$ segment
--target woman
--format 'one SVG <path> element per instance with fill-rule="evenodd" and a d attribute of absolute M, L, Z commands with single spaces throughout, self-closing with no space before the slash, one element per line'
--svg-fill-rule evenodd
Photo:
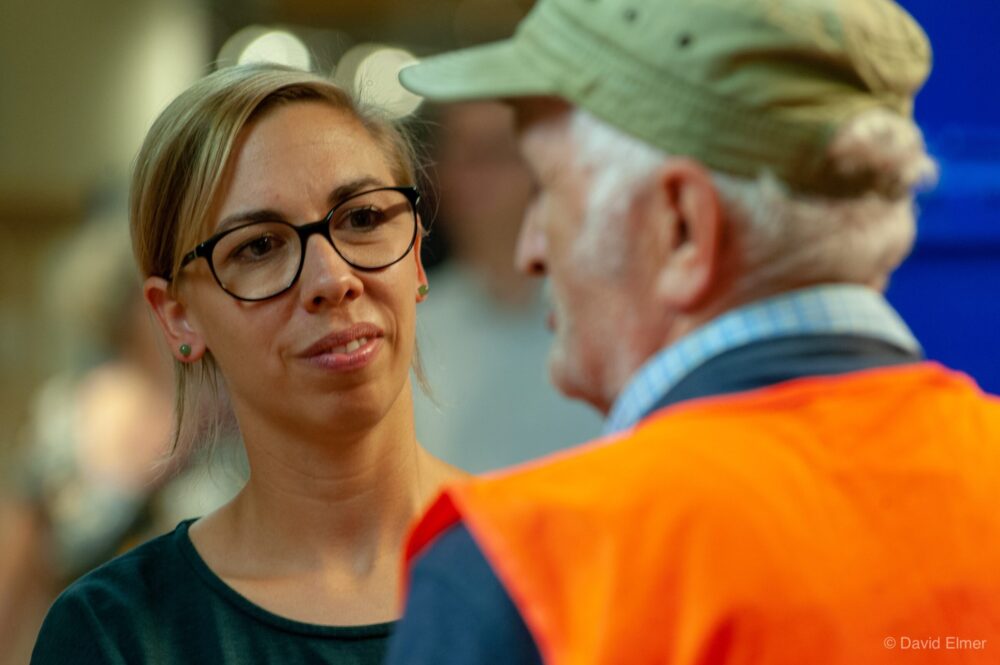
<path fill-rule="evenodd" d="M 338 87 L 311 75 L 268 65 L 219 70 L 181 95 L 154 124 L 139 155 L 133 182 L 131 218 L 134 249 L 145 280 L 143 291 L 178 365 L 178 446 L 184 446 L 197 393 L 190 388 L 196 372 L 223 380 L 244 440 L 250 470 L 249 481 L 232 502 L 99 568 L 70 587 L 51 608 L 33 654 L 33 663 L 95 662 L 120 663 L 379 662 L 398 605 L 400 549 L 407 526 L 440 485 L 461 473 L 428 455 L 415 440 L 409 367 L 414 356 L 416 303 L 426 295 L 411 155 L 402 136 L 376 114 L 359 108 Z"/>

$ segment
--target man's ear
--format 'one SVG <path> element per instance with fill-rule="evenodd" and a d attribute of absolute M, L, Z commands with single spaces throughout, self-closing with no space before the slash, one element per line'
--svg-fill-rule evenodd
<path fill-rule="evenodd" d="M 414 259 L 416 263 L 417 273 L 417 283 L 418 289 L 416 298 L 417 302 L 421 302 L 426 298 L 428 281 L 424 267 L 422 263 L 421 249 L 422 245 L 423 229 L 422 221 L 418 218 L 418 230 L 413 249 Z"/>
<path fill-rule="evenodd" d="M 686 311 L 699 307 L 714 288 L 719 269 L 723 224 L 722 211 L 715 186 L 707 169 L 695 161 L 684 158 L 673 158 L 664 166 L 658 179 L 659 197 L 664 222 L 667 226 L 667 259 L 660 270 L 657 282 L 657 294 L 678 311 Z"/>
<path fill-rule="evenodd" d="M 143 283 L 143 296 L 152 309 L 158 324 L 164 336 L 172 355 L 180 362 L 193 362 L 198 360 L 204 355 L 206 348 L 204 340 L 191 320 L 186 306 L 171 292 L 170 283 L 160 277 L 149 277 Z"/>

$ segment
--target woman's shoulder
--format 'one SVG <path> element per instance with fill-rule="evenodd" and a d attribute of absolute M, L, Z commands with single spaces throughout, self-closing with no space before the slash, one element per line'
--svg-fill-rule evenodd
<path fill-rule="evenodd" d="M 37 639 L 31 665 L 150 663 L 180 665 L 198 661 L 224 664 L 275 663 L 293 665 L 315 662 L 319 653 L 326 662 L 381 663 L 391 624 L 346 627 L 305 624 L 268 613 L 225 585 L 204 563 L 187 533 L 190 522 L 183 522 L 173 532 L 143 544 L 87 574 L 64 591 L 50 609 Z"/>
<path fill-rule="evenodd" d="M 62 592 L 50 608 L 42 625 L 32 658 L 32 665 L 69 662 L 84 663 L 102 663 L 116 660 L 112 652 L 120 654 L 123 646 L 132 640 L 129 636 L 141 635 L 164 616 L 170 597 L 184 596 L 183 587 L 191 577 L 183 572 L 184 565 L 179 539 L 186 538 L 187 522 L 183 522 L 176 530 L 140 545 L 93 570 L 74 582 Z"/>
<path fill-rule="evenodd" d="M 71 599 L 82 601 L 99 601 L 106 607 L 109 601 L 116 598 L 123 602 L 134 601 L 145 602 L 152 596 L 157 596 L 165 585 L 175 586 L 179 580 L 171 578 L 171 573 L 181 573 L 184 566 L 183 542 L 187 537 L 187 531 L 190 521 L 181 522 L 172 532 L 161 535 L 141 544 L 94 569 L 71 584 L 60 596 L 58 600 Z"/>

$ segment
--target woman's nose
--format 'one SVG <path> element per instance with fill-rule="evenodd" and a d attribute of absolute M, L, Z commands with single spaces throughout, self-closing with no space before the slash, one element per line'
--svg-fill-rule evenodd
<path fill-rule="evenodd" d="M 337 306 L 360 297 L 364 289 L 364 285 L 356 270 L 340 256 L 330 242 L 319 233 L 309 238 L 303 260 L 299 291 L 303 306 L 312 311 L 327 306 Z"/>

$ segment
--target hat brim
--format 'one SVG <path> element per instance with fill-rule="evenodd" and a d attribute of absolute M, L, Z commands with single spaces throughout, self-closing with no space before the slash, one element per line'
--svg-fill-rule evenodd
<path fill-rule="evenodd" d="M 431 57 L 401 70 L 398 78 L 405 88 L 430 100 L 444 102 L 485 99 L 555 95 L 554 85 L 533 64 L 515 38 Z"/>

